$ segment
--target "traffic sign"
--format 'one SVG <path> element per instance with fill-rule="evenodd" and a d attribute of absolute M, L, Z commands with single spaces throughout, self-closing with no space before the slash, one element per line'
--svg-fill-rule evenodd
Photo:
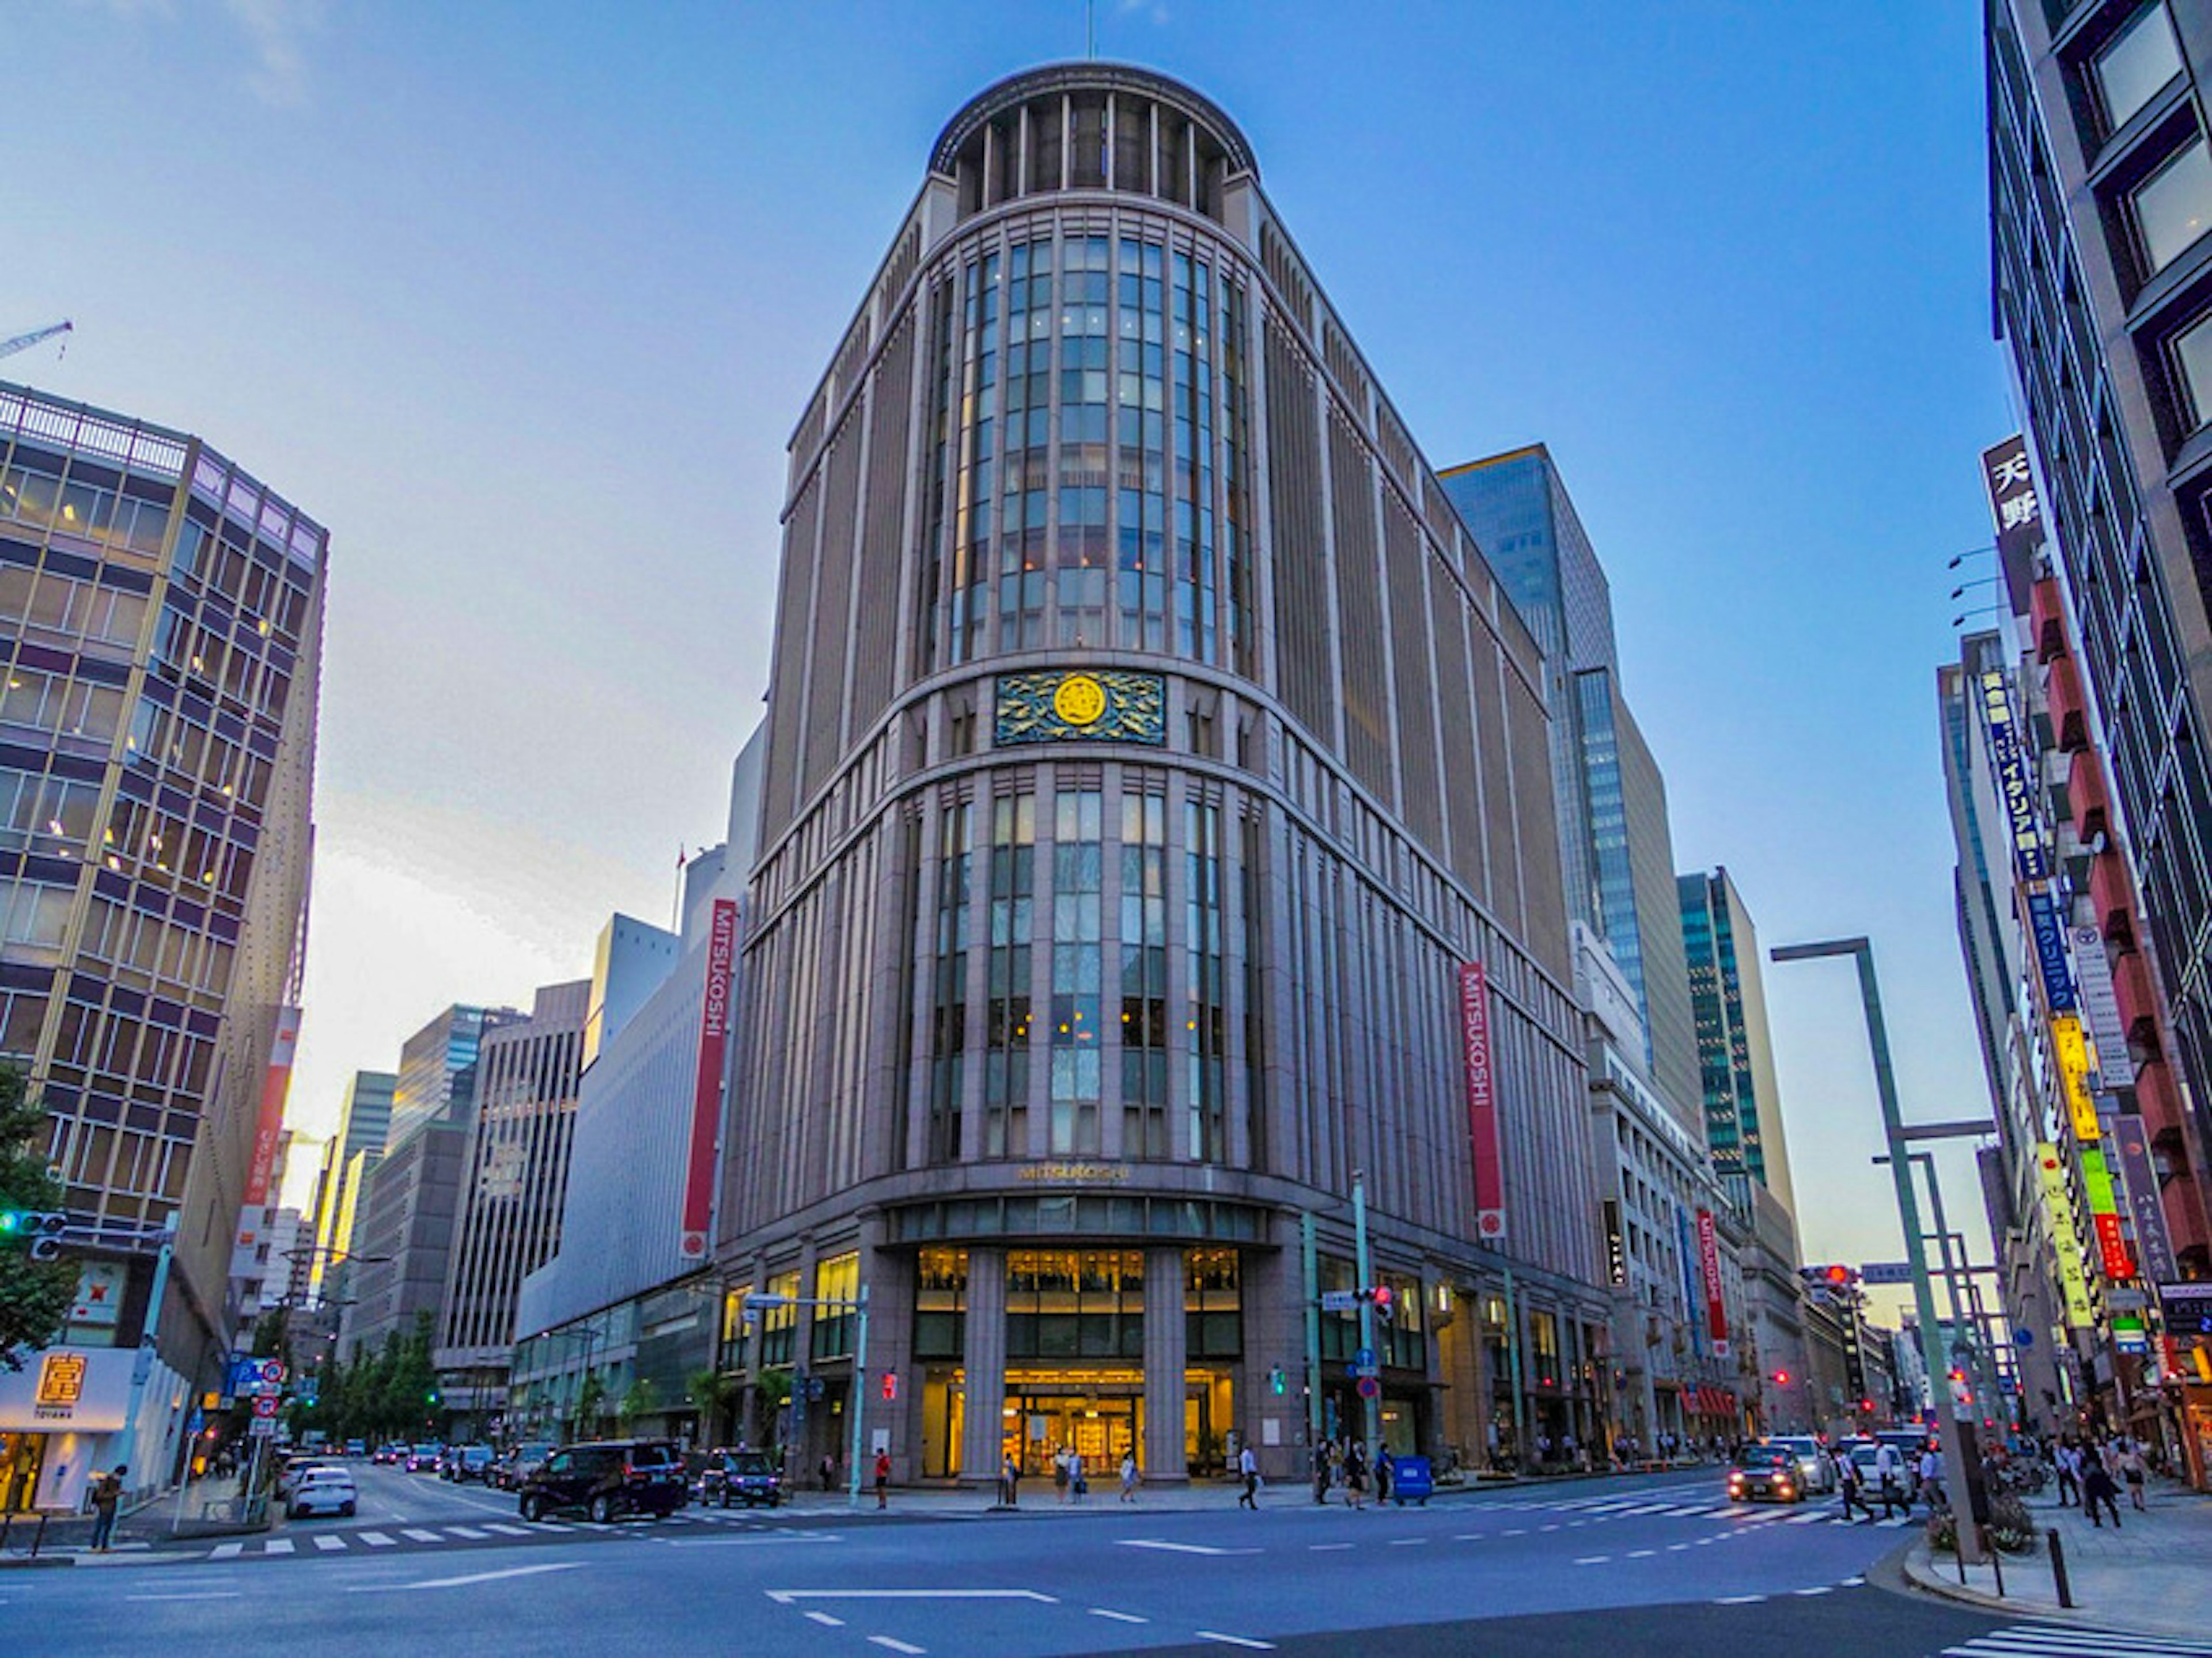
<path fill-rule="evenodd" d="M 1361 1399 L 1370 1400 L 1376 1398 L 1381 1391 L 1378 1379 L 1370 1375 L 1361 1376 L 1357 1384 L 1356 1389 Z"/>
<path fill-rule="evenodd" d="M 255 1398 L 252 1402 L 252 1415 L 256 1419 L 272 1418 L 277 1414 L 280 1402 L 276 1395 L 261 1395 Z"/>
<path fill-rule="evenodd" d="M 1323 1292 L 1321 1299 L 1322 1310 L 1328 1312 L 1348 1312 L 1356 1310 L 1359 1303 L 1358 1293 L 1355 1291 L 1330 1291 Z"/>
<path fill-rule="evenodd" d="M 1356 1351 L 1353 1361 L 1355 1364 L 1363 1367 L 1371 1367 L 1376 1363 L 1376 1356 L 1374 1349 L 1363 1347 Z"/>
<path fill-rule="evenodd" d="M 1911 1283 L 1911 1271 L 1909 1262 L 1872 1262 L 1863 1264 L 1859 1270 L 1862 1283 L 1868 1285 L 1900 1285 Z"/>
<path fill-rule="evenodd" d="M 278 1425 L 274 1417 L 257 1417 L 249 1422 L 249 1436 L 253 1438 L 273 1437 Z"/>
<path fill-rule="evenodd" d="M 259 1363 L 259 1378 L 264 1386 L 281 1386 L 286 1376 L 286 1367 L 279 1358 L 267 1358 Z"/>

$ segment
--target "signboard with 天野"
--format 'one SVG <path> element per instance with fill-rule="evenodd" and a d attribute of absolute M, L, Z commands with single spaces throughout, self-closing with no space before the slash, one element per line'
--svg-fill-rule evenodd
<path fill-rule="evenodd" d="M 1161 675 L 1113 670 L 1054 671 L 1005 674 L 997 680 L 994 732 L 994 745 L 1073 740 L 1101 740 L 1163 744 L 1165 740 L 1165 684 Z"/>

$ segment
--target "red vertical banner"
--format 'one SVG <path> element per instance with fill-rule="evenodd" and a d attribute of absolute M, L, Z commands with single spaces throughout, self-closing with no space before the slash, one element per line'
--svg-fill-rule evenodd
<path fill-rule="evenodd" d="M 280 1006 L 259 1103 L 256 1137 L 245 1188 L 244 1206 L 249 1210 L 267 1206 L 275 1162 L 282 1138 L 286 1102 L 301 1017 L 299 1008 Z"/>
<path fill-rule="evenodd" d="M 1460 1009 L 1467 1102 L 1471 1145 L 1477 1236 L 1485 1242 L 1501 1243 L 1508 1234 L 1485 972 L 1481 962 L 1463 963 L 1459 970 Z"/>
<path fill-rule="evenodd" d="M 714 1204 L 717 1146 L 721 1118 L 721 1092 L 727 1042 L 737 915 L 736 901 L 719 898 L 713 904 L 706 969 L 702 1028 L 682 1220 L 681 1252 L 686 1259 L 703 1259 L 709 1247 Z"/>
<path fill-rule="evenodd" d="M 2115 1283 L 2125 1284 L 2136 1277 L 2136 1266 L 2124 1235 L 2119 1217 L 2115 1213 L 2094 1213 L 2092 1218 L 2100 1248 L 2105 1277 Z"/>
<path fill-rule="evenodd" d="M 1716 1356 L 1727 1357 L 1729 1348 L 1716 1218 L 1711 1211 L 1701 1208 L 1697 1212 L 1697 1237 L 1707 1314 L 1707 1327 L 1712 1350 Z"/>

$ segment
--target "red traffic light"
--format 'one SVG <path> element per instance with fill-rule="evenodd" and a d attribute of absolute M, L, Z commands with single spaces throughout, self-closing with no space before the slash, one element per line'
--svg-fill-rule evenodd
<path fill-rule="evenodd" d="M 881 1390 L 883 1399 L 886 1401 L 896 1400 L 898 1390 L 898 1379 L 896 1372 L 887 1370 L 882 1377 Z"/>
<path fill-rule="evenodd" d="M 1785 1386 L 1789 1385 L 1790 1379 L 1789 1373 L 1785 1370 L 1777 1370 L 1773 1375 L 1772 1379 L 1778 1386 Z"/>
<path fill-rule="evenodd" d="M 1849 1266 L 1840 1264 L 1832 1264 L 1826 1268 L 1826 1276 L 1830 1283 L 1839 1284 L 1847 1283 L 1850 1276 Z"/>

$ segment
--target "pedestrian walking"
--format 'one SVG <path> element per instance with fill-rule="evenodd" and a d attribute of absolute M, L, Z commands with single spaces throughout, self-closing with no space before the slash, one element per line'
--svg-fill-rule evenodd
<path fill-rule="evenodd" d="M 1884 1442 L 1876 1452 L 1875 1473 L 1884 1503 L 1884 1519 L 1894 1517 L 1899 1497 L 1902 1474 L 1899 1455 L 1894 1447 Z"/>
<path fill-rule="evenodd" d="M 1240 1508 L 1248 1508 L 1256 1512 L 1259 1507 L 1256 1498 L 1260 1480 L 1256 1455 L 1249 1442 L 1238 1452 L 1238 1471 L 1243 1482 L 1243 1489 L 1238 1500 Z"/>
<path fill-rule="evenodd" d="M 2060 1442 L 2055 1452 L 2055 1465 L 2057 1485 L 2057 1499 L 2060 1506 L 2080 1506 L 2081 1500 L 2081 1469 L 2080 1454 L 2069 1437 Z"/>
<path fill-rule="evenodd" d="M 127 1473 L 127 1465 L 120 1464 L 94 1481 L 92 1494 L 95 1516 L 92 1536 L 92 1547 L 95 1552 L 108 1552 L 123 1490 L 123 1475 Z"/>
<path fill-rule="evenodd" d="M 873 1469 L 875 1490 L 879 1510 L 887 1508 L 887 1494 L 891 1469 L 890 1460 L 887 1449 L 878 1451 L 874 1461 Z"/>
<path fill-rule="evenodd" d="M 830 1492 L 834 1488 L 835 1465 L 831 1455 L 825 1453 L 820 1461 L 817 1470 L 820 1491 L 825 1494 Z"/>
<path fill-rule="evenodd" d="M 1134 1503 L 1139 1472 L 1133 1448 L 1125 1450 L 1120 1467 L 1120 1502 Z"/>
<path fill-rule="evenodd" d="M 1085 1473 L 1083 1458 L 1080 1451 L 1071 1448 L 1069 1453 L 1069 1484 L 1072 1498 L 1079 1501 L 1087 1495 L 1087 1479 Z"/>
<path fill-rule="evenodd" d="M 1918 1464 L 1920 1493 L 1927 1503 L 1931 1515 L 1939 1509 L 1949 1507 L 1942 1483 L 1942 1459 L 1932 1447 L 1923 1451 Z"/>
<path fill-rule="evenodd" d="M 2139 1442 L 2130 1437 L 2122 1440 L 2118 1462 L 2120 1472 L 2128 1491 L 2132 1509 L 2139 1512 L 2145 1511 L 2146 1465 Z"/>
<path fill-rule="evenodd" d="M 1020 1467 L 1013 1454 L 1010 1451 L 1003 1457 L 1000 1482 L 1000 1499 L 1003 1505 L 1011 1508 L 1018 1506 Z"/>
<path fill-rule="evenodd" d="M 1347 1445 L 1343 1456 L 1344 1479 L 1349 1504 L 1353 1510 L 1364 1510 L 1368 1474 L 1364 1447 L 1356 1440 Z"/>
<path fill-rule="evenodd" d="M 1390 1500 L 1392 1485 L 1395 1476 L 1395 1463 L 1386 1446 L 1378 1449 L 1375 1467 L 1376 1501 L 1378 1506 L 1387 1505 Z"/>
<path fill-rule="evenodd" d="M 2103 1522 L 2099 1516 L 2100 1503 L 2110 1511 L 2114 1529 L 2120 1528 L 2120 1520 L 2117 1500 L 2118 1488 L 2101 1458 L 2093 1455 L 2086 1459 L 2082 1476 L 2083 1505 L 2094 1525 L 2101 1529 Z"/>
<path fill-rule="evenodd" d="M 1312 1455 L 1313 1500 L 1316 1505 L 1325 1505 L 1331 1473 L 1332 1442 L 1325 1436 L 1316 1444 Z"/>
<path fill-rule="evenodd" d="M 1873 1523 L 1875 1517 L 1871 1506 L 1864 1500 L 1863 1476 L 1856 1461 L 1847 1455 L 1837 1461 L 1838 1484 L 1842 1500 L 1842 1520 L 1850 1523 L 1854 1507 L 1863 1510 L 1865 1523 Z"/>
<path fill-rule="evenodd" d="M 1069 1461 L 1071 1451 L 1064 1446 L 1055 1449 L 1054 1459 L 1054 1479 L 1057 1501 L 1063 1503 L 1069 1499 L 1070 1474 Z"/>

